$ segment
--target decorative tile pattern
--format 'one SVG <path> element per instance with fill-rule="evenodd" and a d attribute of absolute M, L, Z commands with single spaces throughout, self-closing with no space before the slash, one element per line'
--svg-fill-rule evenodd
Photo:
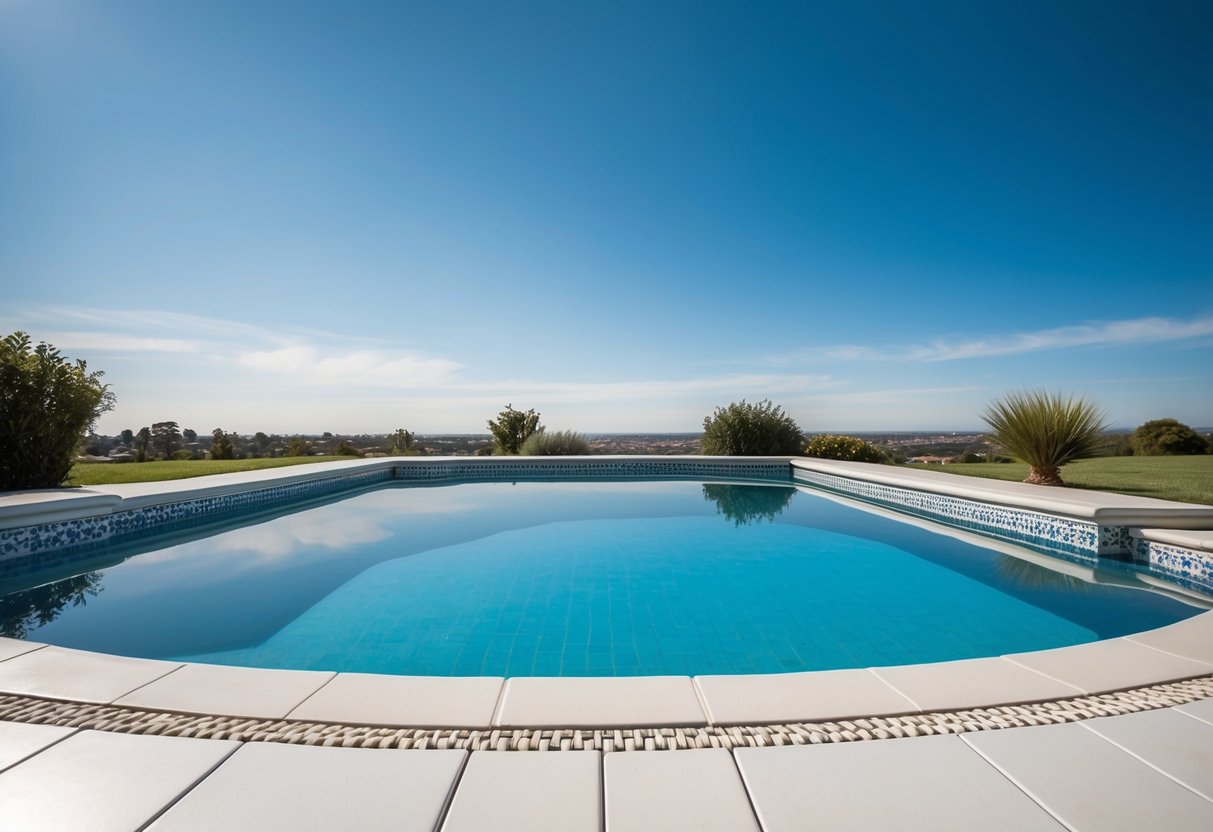
<path fill-rule="evenodd" d="M 1134 563 L 1146 567 L 1150 572 L 1161 575 L 1187 588 L 1207 593 L 1213 593 L 1213 552 L 1188 548 L 1137 538 L 1132 541 L 1132 556 Z"/>
<path fill-rule="evenodd" d="M 1016 509 L 922 491 L 798 469 L 794 473 L 794 477 L 832 491 L 861 499 L 900 511 L 989 535 L 1044 547 L 1069 559 L 1090 564 L 1102 551 L 1102 529 L 1095 524 L 1022 509 Z M 1110 533 L 1106 539 L 1115 539 Z"/>
<path fill-rule="evenodd" d="M 465 749 L 470 751 L 541 752 L 600 750 L 604 752 L 667 751 L 712 747 L 724 749 L 882 740 L 931 735 L 944 735 L 1073 722 L 1191 704 L 1213 696 L 1213 675 L 1116 692 L 1023 704 L 892 716 L 875 714 L 856 720 L 732 725 L 595 728 L 444 728 L 370 725 L 356 722 L 321 722 L 189 714 L 0 693 L 0 722 L 63 726 L 109 732 L 308 745 L 393 749 Z"/>
<path fill-rule="evenodd" d="M 475 462 L 407 463 L 396 466 L 396 478 L 404 480 L 511 480 L 544 478 L 571 479 L 622 477 L 710 477 L 778 479 L 788 479 L 791 466 L 786 462 L 704 462 L 699 460 L 671 458 L 667 460 L 597 459 L 589 461 L 538 463 L 506 462 Z"/>
<path fill-rule="evenodd" d="M 244 513 L 274 505 L 316 498 L 389 481 L 393 478 L 393 469 L 383 469 L 312 480 L 218 496 L 182 501 L 92 517 L 0 531 L 0 560 L 119 540 L 138 534 L 167 531 L 184 524 Z"/>

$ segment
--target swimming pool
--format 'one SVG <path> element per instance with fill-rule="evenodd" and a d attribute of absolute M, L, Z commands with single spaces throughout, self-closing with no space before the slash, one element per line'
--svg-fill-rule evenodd
<path fill-rule="evenodd" d="M 933 662 L 1051 648 L 1139 632 L 1193 616 L 1202 609 L 1148 590 L 1127 570 L 1110 567 L 1083 580 L 1022 557 L 892 519 L 786 482 L 625 481 L 392 484 L 335 498 L 301 511 L 238 527 L 197 529 L 194 538 L 136 555 L 138 543 L 97 552 L 32 588 L 13 576 L 1 585 L 0 622 L 5 634 L 99 652 L 223 664 L 414 675 L 591 676 L 742 674 Z"/>

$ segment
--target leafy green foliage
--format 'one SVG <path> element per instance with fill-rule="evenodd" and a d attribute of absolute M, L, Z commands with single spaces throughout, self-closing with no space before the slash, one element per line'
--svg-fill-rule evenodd
<path fill-rule="evenodd" d="M 724 407 L 717 407 L 712 414 L 704 419 L 704 430 L 701 440 L 701 453 L 709 455 L 752 456 L 772 455 L 777 456 L 800 455 L 804 440 L 803 433 L 792 417 L 767 399 L 754 404 L 743 400 Z"/>
<path fill-rule="evenodd" d="M 415 447 L 415 434 L 405 429 L 401 428 L 396 430 L 391 436 L 391 446 L 390 453 L 393 455 L 415 455 L 420 452 L 419 448 Z"/>
<path fill-rule="evenodd" d="M 1103 414 L 1095 404 L 1082 398 L 1063 398 L 1061 394 L 1042 391 L 1023 391 L 1009 394 L 987 406 L 983 418 L 992 429 L 991 438 L 1013 456 L 1029 465 L 1029 474 L 1025 482 L 1044 485 L 1063 485 L 1059 468 L 1070 462 L 1097 456 L 1106 427 Z"/>
<path fill-rule="evenodd" d="M 771 522 L 787 508 L 796 491 L 792 487 L 748 485 L 720 483 L 703 484 L 704 499 L 716 502 L 717 513 L 733 521 L 735 526 L 749 525 L 762 520 Z"/>
<path fill-rule="evenodd" d="M 874 463 L 886 463 L 890 461 L 889 454 L 882 449 L 857 437 L 842 435 L 821 434 L 812 437 L 804 451 L 804 455 L 816 458 Z"/>
<path fill-rule="evenodd" d="M 214 460 L 231 460 L 235 458 L 235 447 L 232 439 L 231 434 L 226 433 L 221 429 L 217 428 L 212 431 L 212 442 L 210 450 L 210 458 Z"/>
<path fill-rule="evenodd" d="M 91 430 L 100 414 L 113 408 L 114 398 L 107 385 L 101 384 L 101 372 L 88 373 L 85 361 L 70 362 L 49 344 L 40 343 L 34 348 L 27 333 L 19 331 L 0 339 L 0 491 L 57 487 L 65 482 L 70 472 L 77 446 L 85 434 Z"/>
<path fill-rule="evenodd" d="M 288 441 L 286 451 L 286 455 L 291 457 L 308 456 L 314 454 L 314 449 L 311 443 L 303 437 L 297 436 Z"/>
<path fill-rule="evenodd" d="M 182 436 L 178 423 L 174 421 L 156 422 L 151 427 L 152 444 L 156 449 L 159 456 L 165 459 L 173 458 L 173 454 L 180 448 Z"/>
<path fill-rule="evenodd" d="M 500 412 L 497 419 L 488 421 L 488 427 L 494 438 L 492 454 L 503 455 L 519 455 L 523 443 L 533 434 L 544 429 L 539 421 L 540 415 L 533 409 L 525 411 L 516 410 L 508 403 L 506 409 Z"/>
<path fill-rule="evenodd" d="M 147 450 L 151 442 L 151 430 L 147 427 L 142 427 L 135 436 L 134 446 L 135 454 L 135 461 L 141 463 L 147 461 Z"/>
<path fill-rule="evenodd" d="M 363 455 L 353 443 L 350 439 L 345 439 L 337 446 L 334 452 L 337 455 L 359 457 Z"/>
<path fill-rule="evenodd" d="M 584 435 L 571 431 L 560 431 L 550 432 L 541 429 L 531 434 L 522 444 L 519 451 L 520 455 L 535 455 L 542 456 L 565 455 L 587 455 L 591 453 L 588 440 Z"/>
<path fill-rule="evenodd" d="M 1136 429 L 1132 437 L 1133 452 L 1138 455 L 1190 455 L 1210 453 L 1213 449 L 1205 439 L 1189 426 L 1170 418 L 1146 421 Z"/>

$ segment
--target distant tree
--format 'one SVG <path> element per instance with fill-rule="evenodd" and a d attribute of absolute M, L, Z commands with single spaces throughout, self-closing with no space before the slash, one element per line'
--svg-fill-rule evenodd
<path fill-rule="evenodd" d="M 288 442 L 286 450 L 286 455 L 291 457 L 312 455 L 314 450 L 310 442 L 301 436 L 295 436 Z"/>
<path fill-rule="evenodd" d="M 556 456 L 567 455 L 587 455 L 591 453 L 588 440 L 584 435 L 571 431 L 558 431 L 550 432 L 541 429 L 530 435 L 522 444 L 519 450 L 520 455 Z"/>
<path fill-rule="evenodd" d="M 263 432 L 259 431 L 253 435 L 253 444 L 258 454 L 263 455 L 272 447 L 272 438 Z"/>
<path fill-rule="evenodd" d="M 338 455 L 349 456 L 361 456 L 362 454 L 350 439 L 345 439 L 335 449 L 334 453 Z"/>
<path fill-rule="evenodd" d="M 171 458 L 173 453 L 180 448 L 182 436 L 178 424 L 174 421 L 165 421 L 167 422 L 154 423 L 151 428 L 153 446 L 157 449 L 159 455 L 166 459 Z"/>
<path fill-rule="evenodd" d="M 182 435 L 185 441 L 192 443 L 196 441 L 198 435 L 196 431 L 187 428 L 182 431 Z"/>
<path fill-rule="evenodd" d="M 1204 438 L 1189 426 L 1169 417 L 1145 422 L 1135 430 L 1132 439 L 1133 452 L 1137 455 L 1192 455 L 1210 453 L 1210 445 Z"/>
<path fill-rule="evenodd" d="M 506 409 L 500 412 L 497 419 L 488 421 L 488 427 L 494 438 L 492 454 L 505 455 L 513 455 L 518 454 L 524 442 L 534 433 L 542 429 L 540 422 L 540 414 L 531 409 L 524 412 L 514 409 L 511 404 L 507 404 Z"/>
<path fill-rule="evenodd" d="M 221 429 L 217 428 L 212 431 L 212 441 L 210 449 L 210 455 L 211 459 L 220 460 L 229 460 L 235 458 L 235 448 L 230 436 Z"/>
<path fill-rule="evenodd" d="M 753 404 L 743 400 L 724 407 L 717 407 L 712 414 L 704 419 L 701 452 L 710 455 L 758 456 L 768 455 L 783 456 L 801 454 L 804 441 L 803 433 L 793 418 L 767 399 Z"/>
<path fill-rule="evenodd" d="M 890 455 L 882 449 L 857 437 L 841 435 L 820 434 L 812 437 L 804 451 L 805 456 L 817 458 L 874 463 L 887 463 L 890 459 Z"/>
<path fill-rule="evenodd" d="M 133 444 L 135 436 L 132 430 L 128 429 L 125 429 L 120 432 L 119 438 L 122 444 L 129 447 Z"/>
<path fill-rule="evenodd" d="M 147 452 L 148 448 L 151 443 L 151 430 L 147 427 L 143 427 L 137 433 L 133 444 L 135 453 L 135 462 L 145 462 L 147 458 Z"/>
<path fill-rule="evenodd" d="M 415 438 L 415 434 L 405 429 L 401 428 L 395 431 L 391 436 L 391 446 L 390 453 L 393 455 L 411 455 L 415 453 L 414 444 Z"/>
<path fill-rule="evenodd" d="M 92 429 L 101 413 L 113 409 L 114 396 L 100 380 L 102 372 L 88 373 L 85 361 L 65 359 L 52 345 L 41 342 L 34 348 L 27 333 L 19 331 L 0 339 L 0 491 L 21 489 L 57 487 L 67 480 L 80 439 Z"/>
<path fill-rule="evenodd" d="M 1040 391 L 1010 393 L 987 406 L 983 418 L 992 429 L 991 438 L 1013 456 L 1029 464 L 1029 475 L 1024 481 L 1029 483 L 1054 486 L 1064 485 L 1059 469 L 1069 462 L 1090 458 L 1097 455 L 1106 426 L 1103 414 L 1095 404 L 1081 398 L 1064 398 L 1059 394 Z"/>

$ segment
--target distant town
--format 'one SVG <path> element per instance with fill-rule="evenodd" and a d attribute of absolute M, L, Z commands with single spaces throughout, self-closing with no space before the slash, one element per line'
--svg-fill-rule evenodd
<path fill-rule="evenodd" d="M 85 439 L 78 460 L 90 462 L 123 462 L 168 459 L 182 460 L 212 458 L 234 459 L 291 456 L 332 456 L 371 457 L 397 455 L 458 456 L 486 455 L 492 452 L 491 434 L 415 434 L 402 429 L 390 434 L 340 434 L 329 432 L 307 435 L 241 434 L 218 431 L 202 434 L 171 422 L 160 422 L 136 432 L 127 430 L 116 436 L 92 434 Z M 849 433 L 887 451 L 893 463 L 947 464 L 957 462 L 1011 461 L 981 432 L 903 431 L 899 432 L 855 432 Z M 621 433 L 617 434 L 585 434 L 591 453 L 602 455 L 684 455 L 700 453 L 700 433 Z M 1114 430 L 1107 433 L 1102 455 L 1115 456 L 1131 453 L 1129 430 Z M 1204 428 L 1197 430 L 1208 439 L 1211 430 Z"/>

